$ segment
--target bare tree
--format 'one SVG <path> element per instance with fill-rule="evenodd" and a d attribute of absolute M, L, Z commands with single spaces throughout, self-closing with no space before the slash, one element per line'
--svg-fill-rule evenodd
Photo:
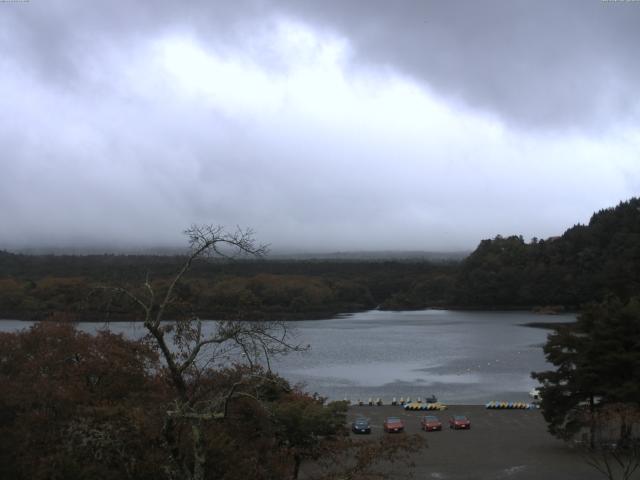
<path fill-rule="evenodd" d="M 120 287 L 110 289 L 129 298 L 141 311 L 148 339 L 159 351 L 164 362 L 174 395 L 174 402 L 166 411 L 163 434 L 171 455 L 173 467 L 169 473 L 170 477 L 188 480 L 202 480 L 205 476 L 206 453 L 203 436 L 206 423 L 225 420 L 229 402 L 239 396 L 249 397 L 259 401 L 256 385 L 275 380 L 270 376 L 262 375 L 256 384 L 257 366 L 264 365 L 270 372 L 270 356 L 306 349 L 291 342 L 286 323 L 277 321 L 264 322 L 229 320 L 203 323 L 201 319 L 193 313 L 181 318 L 165 319 L 167 313 L 177 301 L 176 291 L 196 260 L 209 257 L 263 256 L 266 252 L 266 246 L 256 244 L 252 231 L 239 229 L 229 232 L 219 225 L 193 226 L 184 232 L 188 236 L 190 249 L 181 268 L 164 288 L 155 287 L 148 275 L 140 292 Z M 203 388 L 203 379 L 217 362 L 241 362 L 248 365 L 244 375 L 228 389 L 219 392 Z M 187 429 L 191 448 L 181 448 L 181 435 Z"/>
<path fill-rule="evenodd" d="M 589 432 L 584 432 L 584 438 L 577 444 L 586 463 L 598 471 L 609 480 L 630 480 L 640 467 L 640 431 L 640 411 L 636 405 L 620 403 L 614 403 L 600 406 L 590 413 L 589 424 Z"/>

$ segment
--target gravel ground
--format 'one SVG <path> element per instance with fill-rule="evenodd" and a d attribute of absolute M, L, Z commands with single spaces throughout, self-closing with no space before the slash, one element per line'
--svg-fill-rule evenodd
<path fill-rule="evenodd" d="M 419 424 L 421 416 L 428 412 L 406 411 L 400 407 L 384 406 L 352 406 L 349 411 L 349 422 L 359 416 L 368 418 L 372 427 L 372 436 L 386 435 L 381 427 L 386 416 L 399 416 L 405 421 L 406 432 L 410 434 L 416 433 L 426 436 L 429 446 L 415 457 L 414 479 L 449 479 L 454 480 L 491 479 L 539 480 L 602 479 L 602 475 L 586 464 L 579 454 L 546 432 L 546 425 L 539 410 L 488 410 L 481 406 L 468 406 L 458 405 L 441 412 L 435 412 L 443 424 L 443 431 L 425 433 L 421 430 Z M 467 415 L 471 422 L 471 430 L 449 430 L 448 417 L 454 414 Z"/>

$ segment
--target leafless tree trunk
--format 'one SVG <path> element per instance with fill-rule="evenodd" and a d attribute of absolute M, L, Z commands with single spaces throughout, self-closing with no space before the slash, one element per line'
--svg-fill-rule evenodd
<path fill-rule="evenodd" d="M 166 366 L 175 395 L 174 404 L 168 409 L 163 431 L 164 437 L 175 465 L 174 476 L 188 480 L 203 480 L 205 476 L 206 452 L 204 446 L 203 423 L 223 420 L 227 414 L 229 401 L 237 395 L 252 396 L 240 388 L 243 381 L 238 382 L 229 391 L 210 394 L 205 399 L 198 396 L 198 382 L 205 370 L 212 367 L 214 360 L 236 355 L 251 366 L 258 365 L 265 361 L 268 368 L 270 356 L 305 349 L 291 342 L 286 324 L 282 322 L 258 322 L 226 321 L 214 322 L 212 331 L 204 333 L 202 320 L 194 315 L 184 319 L 175 319 L 168 323 L 165 318 L 166 312 L 176 300 L 175 291 L 196 260 L 203 257 L 234 257 L 238 255 L 263 256 L 267 248 L 256 244 L 251 230 L 238 229 L 231 234 L 221 226 L 193 226 L 184 232 L 189 238 L 190 251 L 180 269 L 161 293 L 157 292 L 148 276 L 144 284 L 145 295 L 136 294 L 125 288 L 112 289 L 134 301 L 143 314 L 143 323 L 151 340 L 160 352 Z M 187 423 L 191 434 L 191 458 L 186 457 L 179 445 L 178 427 Z"/>
<path fill-rule="evenodd" d="M 589 445 L 583 445 L 581 452 L 586 463 L 598 471 L 609 480 L 630 480 L 635 473 L 640 467 L 640 440 L 637 429 L 640 425 L 640 411 L 636 405 L 624 404 L 612 404 L 603 406 L 592 411 L 592 417 L 590 423 L 590 434 Z"/>

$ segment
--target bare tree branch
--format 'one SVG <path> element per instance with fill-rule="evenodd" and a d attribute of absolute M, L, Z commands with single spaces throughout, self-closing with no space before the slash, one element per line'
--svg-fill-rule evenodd
<path fill-rule="evenodd" d="M 163 325 L 167 313 L 177 300 L 176 290 L 196 261 L 201 258 L 214 257 L 229 259 L 244 255 L 261 258 L 267 251 L 267 246 L 256 244 L 253 230 L 238 228 L 229 233 L 221 225 L 192 225 L 185 233 L 189 243 L 189 251 L 183 263 L 166 287 L 157 289 L 147 272 L 143 285 L 147 293 L 146 300 L 122 287 L 110 288 L 113 292 L 126 296 L 144 312 L 144 324 L 150 339 L 160 351 L 176 395 L 174 404 L 167 410 L 163 434 L 178 472 L 186 480 L 202 480 L 204 476 L 204 465 L 206 461 L 202 426 L 203 422 L 223 420 L 227 416 L 230 401 L 234 398 L 245 397 L 260 403 L 259 395 L 249 393 L 243 388 L 262 358 L 270 369 L 270 356 L 306 349 L 289 341 L 287 327 L 281 322 L 256 322 L 222 321 L 213 323 L 214 331 L 210 334 L 204 335 L 202 321 L 194 314 L 184 320 L 174 320 L 171 324 Z M 244 352 L 244 361 L 249 364 L 249 373 L 244 375 L 226 392 L 201 391 L 203 373 L 209 369 L 217 355 L 231 355 L 234 350 Z M 187 459 L 180 445 L 178 425 L 186 422 L 190 428 L 192 449 L 192 456 Z M 200 356 L 212 346 L 216 347 L 203 362 Z M 168 344 L 167 337 L 173 342 L 173 347 Z"/>

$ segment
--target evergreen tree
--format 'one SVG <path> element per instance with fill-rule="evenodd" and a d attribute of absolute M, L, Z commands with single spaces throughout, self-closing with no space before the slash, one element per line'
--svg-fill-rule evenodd
<path fill-rule="evenodd" d="M 611 405 L 625 405 L 634 410 L 640 409 L 640 297 L 633 298 L 625 303 L 615 297 L 609 297 L 601 303 L 588 305 L 575 324 L 563 327 L 550 335 L 544 349 L 547 360 L 557 368 L 551 371 L 535 372 L 531 375 L 542 383 L 541 391 L 543 413 L 552 434 L 565 439 L 573 438 L 580 431 L 589 430 L 589 439 L 592 446 L 597 433 L 594 421 L 599 411 Z M 626 441 L 631 430 L 621 425 L 619 441 Z"/>

